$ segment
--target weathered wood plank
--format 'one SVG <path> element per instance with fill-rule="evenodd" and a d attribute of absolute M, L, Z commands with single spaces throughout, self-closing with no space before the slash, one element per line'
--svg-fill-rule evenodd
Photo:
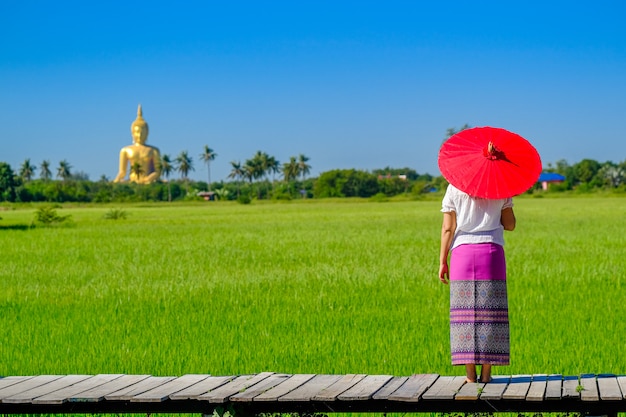
<path fill-rule="evenodd" d="M 413 375 L 407 379 L 408 380 L 392 394 L 387 398 L 391 401 L 414 402 L 419 401 L 422 395 L 440 376 L 436 374 L 416 374 L 418 375 Z"/>
<path fill-rule="evenodd" d="M 169 381 L 152 389 L 136 395 L 131 398 L 131 402 L 161 402 L 166 400 L 173 394 L 191 386 L 209 377 L 205 374 L 187 374 Z"/>
<path fill-rule="evenodd" d="M 461 388 L 466 382 L 466 378 L 463 376 L 440 376 L 428 389 L 422 396 L 422 399 L 427 400 L 452 400 Z"/>
<path fill-rule="evenodd" d="M 278 385 L 273 387 L 267 391 L 255 397 L 253 401 L 278 401 L 279 398 L 287 394 L 306 383 L 314 377 L 315 377 L 315 374 L 298 374 L 290 376 L 290 378 Z"/>
<path fill-rule="evenodd" d="M 469 382 L 464 384 L 456 395 L 454 400 L 477 400 L 479 397 L 485 384 L 476 382 Z"/>
<path fill-rule="evenodd" d="M 279 398 L 278 401 L 309 401 L 320 392 L 340 379 L 342 375 L 331 375 L 319 374 L 314 377 L 304 384 Z"/>
<path fill-rule="evenodd" d="M 274 374 L 256 384 L 250 388 L 231 397 L 230 396 L 230 401 L 239 402 L 249 402 L 259 395 L 264 393 L 288 379 L 292 375 L 288 374 Z"/>
<path fill-rule="evenodd" d="M 377 392 L 388 382 L 393 378 L 393 376 L 387 375 L 368 375 L 354 386 L 338 396 L 337 398 L 342 401 L 362 401 L 371 399 L 373 395 Z"/>
<path fill-rule="evenodd" d="M 264 372 L 258 374 L 238 376 L 230 382 L 219 387 L 211 391 L 197 397 L 198 400 L 207 401 L 211 403 L 226 403 L 230 397 L 246 390 L 256 384 L 272 375 L 272 372 Z"/>
<path fill-rule="evenodd" d="M 563 376 L 560 374 L 552 374 L 548 376 L 546 392 L 545 397 L 546 400 L 560 400 L 562 396 L 562 390 Z"/>
<path fill-rule="evenodd" d="M 577 376 L 567 376 L 563 378 L 562 393 L 562 398 L 566 398 L 573 399 L 573 398 L 578 399 L 580 398 L 579 380 Z"/>
<path fill-rule="evenodd" d="M 0 378 L 0 390 L 16 384 L 21 383 L 30 379 L 34 377 L 32 376 L 10 376 L 8 377 L 4 377 Z"/>
<path fill-rule="evenodd" d="M 67 375 L 54 380 L 46 384 L 38 386 L 28 390 L 17 393 L 9 397 L 3 398 L 1 402 L 5 403 L 15 404 L 22 403 L 31 403 L 37 398 L 72 385 L 91 377 L 90 375 Z"/>
<path fill-rule="evenodd" d="M 135 396 L 150 390 L 166 383 L 176 378 L 173 377 L 159 377 L 151 376 L 132 385 L 111 393 L 105 395 L 105 399 L 109 401 L 129 401 Z"/>
<path fill-rule="evenodd" d="M 69 399 L 70 402 L 98 402 L 103 401 L 106 395 L 128 387 L 137 383 L 149 377 L 151 375 L 123 375 L 119 378 L 117 378 L 88 390 L 72 395 Z"/>
<path fill-rule="evenodd" d="M 340 394 L 351 388 L 367 376 L 364 374 L 348 374 L 343 376 L 338 380 L 334 383 L 325 388 L 312 398 L 313 401 L 335 401 Z"/>
<path fill-rule="evenodd" d="M 99 386 L 105 383 L 116 379 L 122 376 L 121 374 L 101 374 L 86 379 L 72 385 L 38 397 L 33 399 L 32 404 L 62 404 L 69 401 L 71 397 L 79 393 Z"/>
<path fill-rule="evenodd" d="M 547 375 L 541 374 L 539 375 L 533 375 L 530 387 L 526 396 L 526 401 L 543 401 L 544 399 L 547 387 L 547 382 L 548 378 Z"/>
<path fill-rule="evenodd" d="M 531 381 L 530 375 L 516 375 L 512 376 L 509 384 L 503 394 L 502 398 L 506 400 L 525 400 L 528 391 L 530 387 Z"/>
<path fill-rule="evenodd" d="M 584 401 L 599 401 L 599 397 L 598 388 L 595 375 L 591 375 L 587 374 L 588 375 L 582 375 L 580 380 L 580 384 L 582 387 L 582 391 L 580 392 L 581 400 Z"/>
<path fill-rule="evenodd" d="M 409 379 L 406 375 L 401 377 L 394 377 L 377 392 L 371 397 L 375 400 L 387 400 L 391 394 L 399 388 Z"/>
<path fill-rule="evenodd" d="M 623 395 L 623 398 L 626 399 L 626 376 L 620 376 L 617 378 L 618 384 Z"/>
<path fill-rule="evenodd" d="M 480 395 L 481 400 L 491 401 L 496 400 L 501 400 L 504 393 L 507 387 L 510 382 L 511 378 L 510 376 L 493 376 L 491 381 L 484 385 L 482 392 Z"/>
<path fill-rule="evenodd" d="M 0 401 L 17 394 L 49 383 L 63 377 L 62 375 L 40 375 L 28 379 L 19 383 L 8 386 L 0 390 Z"/>
<path fill-rule="evenodd" d="M 604 401 L 617 401 L 622 400 L 623 396 L 622 392 L 619 386 L 617 377 L 614 375 L 604 375 L 598 377 L 597 381 L 598 385 L 600 399 Z"/>
<path fill-rule="evenodd" d="M 169 399 L 179 401 L 193 399 L 197 399 L 201 395 L 205 394 L 231 381 L 237 377 L 235 376 L 210 376 L 205 379 L 193 385 L 171 395 Z"/>

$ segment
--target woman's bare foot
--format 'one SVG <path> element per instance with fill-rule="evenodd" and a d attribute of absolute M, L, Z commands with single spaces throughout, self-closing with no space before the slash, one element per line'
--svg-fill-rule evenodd
<path fill-rule="evenodd" d="M 465 365 L 466 371 L 466 380 L 469 384 L 469 382 L 475 383 L 477 379 L 476 365 L 474 364 L 467 364 Z"/>
<path fill-rule="evenodd" d="M 492 378 L 491 377 L 491 364 L 484 364 L 481 366 L 480 381 L 483 383 L 487 383 L 491 382 Z"/>

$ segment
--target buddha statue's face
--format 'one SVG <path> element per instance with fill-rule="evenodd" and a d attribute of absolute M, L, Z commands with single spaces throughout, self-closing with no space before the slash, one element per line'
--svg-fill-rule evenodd
<path fill-rule="evenodd" d="M 148 129 L 146 125 L 142 125 L 137 124 L 133 125 L 131 131 L 133 138 L 133 142 L 136 144 L 144 145 L 147 139 L 148 133 Z"/>

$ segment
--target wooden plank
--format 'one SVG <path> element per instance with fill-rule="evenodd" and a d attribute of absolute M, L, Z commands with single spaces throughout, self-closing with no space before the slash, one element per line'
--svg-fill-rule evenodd
<path fill-rule="evenodd" d="M 62 404 L 69 401 L 71 397 L 79 393 L 99 386 L 105 383 L 116 379 L 122 376 L 121 374 L 101 374 L 86 379 L 67 387 L 33 399 L 32 404 Z"/>
<path fill-rule="evenodd" d="M 236 376 L 210 376 L 205 379 L 191 386 L 169 396 L 171 400 L 185 400 L 194 399 L 227 383 L 234 379 Z"/>
<path fill-rule="evenodd" d="M 91 377 L 90 375 L 67 375 L 54 380 L 46 384 L 38 386 L 28 390 L 17 393 L 15 395 L 1 399 L 3 403 L 10 403 L 14 404 L 25 403 L 31 403 L 35 398 L 40 397 L 55 391 L 63 389 Z"/>
<path fill-rule="evenodd" d="M 619 376 L 617 379 L 621 391 L 624 399 L 626 399 L 626 376 Z"/>
<path fill-rule="evenodd" d="M 304 384 L 278 399 L 280 401 L 299 401 L 297 402 L 309 401 L 320 392 L 340 379 L 342 375 L 325 375 L 321 374 L 316 376 Z"/>
<path fill-rule="evenodd" d="M 228 383 L 197 397 L 198 400 L 208 401 L 211 403 L 225 403 L 232 396 L 247 389 L 272 375 L 274 373 L 268 372 L 252 375 L 243 375 L 237 377 Z"/>
<path fill-rule="evenodd" d="M 544 400 L 548 382 L 548 376 L 543 374 L 539 375 L 533 375 L 532 380 L 530 387 L 526 396 L 526 401 L 533 401 L 538 402 Z"/>
<path fill-rule="evenodd" d="M 105 395 L 124 389 L 149 377 L 151 375 L 123 375 L 119 378 L 117 378 L 88 390 L 72 395 L 69 399 L 70 402 L 99 402 L 104 400 Z"/>
<path fill-rule="evenodd" d="M 455 400 L 474 400 L 474 401 L 478 399 L 485 385 L 484 383 L 472 382 L 466 382 L 455 396 Z"/>
<path fill-rule="evenodd" d="M 1 390 L 8 387 L 28 380 L 34 377 L 32 376 L 11 376 L 7 377 L 1 377 L 0 380 L 0 390 Z"/>
<path fill-rule="evenodd" d="M 159 377 L 151 376 L 132 385 L 111 393 L 105 395 L 105 400 L 110 401 L 129 401 L 135 396 L 164 384 L 174 379 L 174 377 Z"/>
<path fill-rule="evenodd" d="M 256 384 L 250 388 L 231 397 L 230 396 L 230 401 L 239 402 L 251 402 L 257 396 L 266 392 L 272 388 L 280 384 L 286 380 L 292 375 L 288 374 L 273 374 L 264 380 Z"/>
<path fill-rule="evenodd" d="M 25 381 L 15 384 L 6 387 L 0 390 L 0 401 L 4 400 L 4 398 L 10 397 L 22 392 L 47 384 L 63 377 L 60 375 L 41 375 L 30 378 Z"/>
<path fill-rule="evenodd" d="M 368 375 L 354 386 L 338 396 L 337 398 L 342 401 L 362 401 L 371 399 L 374 393 L 378 392 L 383 386 L 393 378 L 393 376 L 387 375 Z"/>
<path fill-rule="evenodd" d="M 582 401 L 599 401 L 599 397 L 598 388 L 595 375 L 591 375 L 587 374 L 588 375 L 582 375 L 580 381 L 580 385 L 582 386 L 582 390 L 580 393 Z"/>
<path fill-rule="evenodd" d="M 255 397 L 253 401 L 277 401 L 281 397 L 301 386 L 313 378 L 316 374 L 297 374 L 293 375 L 285 381 L 278 385 L 273 387 L 267 391 Z"/>
<path fill-rule="evenodd" d="M 577 376 L 567 376 L 563 378 L 562 394 L 562 398 L 566 398 L 573 399 L 571 398 L 580 399 L 580 394 L 579 381 Z"/>
<path fill-rule="evenodd" d="M 160 402 L 164 401 L 170 397 L 170 395 L 189 387 L 207 378 L 209 376 L 205 374 L 187 374 L 169 381 L 152 389 L 136 395 L 131 398 L 130 402 Z"/>
<path fill-rule="evenodd" d="M 419 401 L 422 395 L 440 376 L 436 374 L 416 374 L 408 378 L 403 385 L 387 398 L 391 401 L 414 402 Z"/>
<path fill-rule="evenodd" d="M 600 399 L 604 401 L 617 401 L 622 400 L 623 396 L 622 392 L 619 386 L 617 377 L 614 375 L 606 375 L 604 376 L 598 376 L 597 382 L 599 391 Z"/>
<path fill-rule="evenodd" d="M 563 376 L 560 374 L 552 374 L 548 376 L 547 385 L 545 396 L 545 400 L 560 400 L 562 396 L 562 390 Z"/>
<path fill-rule="evenodd" d="M 512 376 L 510 382 L 502 396 L 503 400 L 525 400 L 528 391 L 530 387 L 531 381 L 531 375 L 516 375 Z"/>
<path fill-rule="evenodd" d="M 371 397 L 375 400 L 387 400 L 389 396 L 395 392 L 398 389 L 409 379 L 406 375 L 401 377 L 394 377 L 378 391 Z"/>
<path fill-rule="evenodd" d="M 423 400 L 453 400 L 455 396 L 461 388 L 466 382 L 466 378 L 463 376 L 440 376 L 422 396 Z"/>
<path fill-rule="evenodd" d="M 497 400 L 501 400 L 506 389 L 511 380 L 511 376 L 493 376 L 491 382 L 487 383 L 483 388 L 482 392 L 480 395 L 480 399 L 490 401 Z"/>
<path fill-rule="evenodd" d="M 365 378 L 366 374 L 349 374 L 341 376 L 341 378 L 334 383 L 323 389 L 316 395 L 311 399 L 314 401 L 335 401 L 339 395 L 346 391 Z"/>

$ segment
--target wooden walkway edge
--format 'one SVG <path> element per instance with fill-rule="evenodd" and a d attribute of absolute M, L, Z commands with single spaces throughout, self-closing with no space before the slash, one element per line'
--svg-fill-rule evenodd
<path fill-rule="evenodd" d="M 614 415 L 619 412 L 626 412 L 626 376 L 585 374 L 580 376 L 534 375 L 495 376 L 489 384 L 466 383 L 464 377 L 427 374 L 404 376 L 354 374 L 344 375 L 306 374 L 291 374 L 265 372 L 257 374 L 222 376 L 192 374 L 175 377 L 118 374 L 10 376 L 0 378 L 0 414 L 42 414 L 195 413 L 210 414 L 228 411 L 238 416 L 266 413 L 298 413 L 373 412 L 381 413 L 398 412 L 404 413 L 499 412 L 576 412 L 597 415 Z"/>

